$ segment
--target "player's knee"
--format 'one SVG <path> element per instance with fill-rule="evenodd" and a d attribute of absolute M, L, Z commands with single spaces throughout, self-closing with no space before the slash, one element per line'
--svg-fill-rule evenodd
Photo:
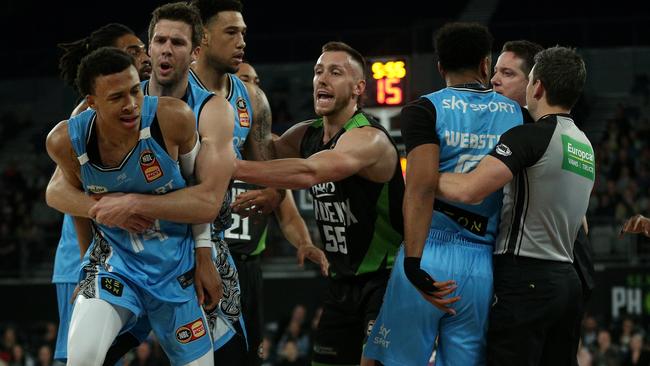
<path fill-rule="evenodd" d="M 72 344 L 72 343 L 68 345 L 68 357 L 67 366 L 101 366 L 103 362 L 105 354 L 101 351 L 95 347 L 89 342 L 85 342 L 88 344 Z"/>

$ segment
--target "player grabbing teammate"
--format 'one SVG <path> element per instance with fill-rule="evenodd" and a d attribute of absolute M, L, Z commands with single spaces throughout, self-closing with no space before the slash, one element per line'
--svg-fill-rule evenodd
<path fill-rule="evenodd" d="M 118 191 L 166 195 L 172 208 L 188 210 L 187 220 L 206 222 L 216 216 L 217 183 L 207 175 L 199 188 L 180 190 L 186 185 L 182 173 L 187 177 L 193 169 L 195 159 L 200 167 L 209 157 L 207 149 L 197 156 L 198 144 L 195 119 L 191 111 L 183 102 L 170 98 L 143 97 L 133 57 L 115 48 L 102 48 L 83 58 L 78 73 L 78 84 L 91 109 L 58 124 L 48 135 L 47 150 L 69 183 L 90 194 L 102 194 Z M 147 315 L 153 329 L 173 364 L 212 365 L 212 343 L 206 330 L 207 324 L 191 280 L 194 264 L 192 232 L 189 225 L 156 220 L 151 227 L 137 234 L 120 229 L 111 215 L 95 216 L 94 239 L 84 262 L 84 275 L 73 313 L 68 338 L 68 364 L 73 365 L 101 365 L 107 350 L 119 332 L 130 328 L 140 316 Z M 85 200 L 87 211 L 92 212 L 92 204 Z"/>
<path fill-rule="evenodd" d="M 100 47 L 111 46 L 122 49 L 133 56 L 136 60 L 136 65 L 141 79 L 148 79 L 151 69 L 151 64 L 143 44 L 129 27 L 116 23 L 109 23 L 93 32 L 90 36 L 74 42 L 61 44 L 58 46 L 65 51 L 60 60 L 59 65 L 62 77 L 70 86 L 75 87 L 78 66 L 84 56 Z M 73 220 L 71 216 L 65 214 L 61 232 L 61 237 L 57 247 L 55 258 L 52 282 L 56 285 L 59 316 L 59 324 L 54 359 L 64 362 L 67 358 L 67 351 L 66 347 L 69 322 L 72 311 L 71 299 L 75 288 L 78 282 L 82 256 L 80 252 Z"/>

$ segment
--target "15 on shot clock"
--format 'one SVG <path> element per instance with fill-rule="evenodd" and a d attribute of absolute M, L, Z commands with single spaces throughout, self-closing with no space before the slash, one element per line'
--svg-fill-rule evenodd
<path fill-rule="evenodd" d="M 365 100 L 365 106 L 370 107 L 381 107 L 400 106 L 409 100 L 408 89 L 408 81 L 410 73 L 407 57 L 387 57 L 385 58 L 369 58 L 368 63 L 370 72 L 367 82 L 367 96 Z"/>

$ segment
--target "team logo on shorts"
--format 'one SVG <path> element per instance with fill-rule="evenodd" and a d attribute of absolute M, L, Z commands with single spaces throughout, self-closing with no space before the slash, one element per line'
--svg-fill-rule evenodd
<path fill-rule="evenodd" d="M 141 153 L 140 158 L 140 166 L 143 173 L 146 181 L 150 183 L 158 179 L 164 175 L 159 163 L 156 158 L 155 154 L 150 150 L 146 150 Z"/>
<path fill-rule="evenodd" d="M 235 104 L 236 104 L 239 121 L 239 123 L 241 127 L 250 127 L 250 119 L 245 100 L 241 97 L 238 97 L 238 98 Z"/>
<path fill-rule="evenodd" d="M 101 288 L 107 291 L 112 295 L 117 297 L 121 297 L 123 292 L 124 286 L 121 282 L 113 278 L 107 277 L 102 277 L 101 280 Z"/>
<path fill-rule="evenodd" d="M 203 337 L 206 333 L 204 324 L 203 319 L 198 319 L 178 328 L 176 331 L 176 338 L 180 343 L 185 344 L 193 341 Z"/>

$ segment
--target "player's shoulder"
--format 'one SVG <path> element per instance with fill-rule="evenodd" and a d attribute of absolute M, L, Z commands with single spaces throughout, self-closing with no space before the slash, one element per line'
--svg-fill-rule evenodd
<path fill-rule="evenodd" d="M 175 134 L 179 133 L 184 134 L 196 130 L 196 120 L 193 112 L 189 106 L 183 101 L 179 99 L 171 97 L 159 97 L 157 113 L 156 114 L 161 129 L 165 134 L 169 136 L 168 132 Z"/>
<path fill-rule="evenodd" d="M 48 134 L 46 138 L 46 146 L 47 150 L 50 154 L 68 150 L 71 145 L 69 130 L 69 120 L 62 120 L 55 125 Z"/>

